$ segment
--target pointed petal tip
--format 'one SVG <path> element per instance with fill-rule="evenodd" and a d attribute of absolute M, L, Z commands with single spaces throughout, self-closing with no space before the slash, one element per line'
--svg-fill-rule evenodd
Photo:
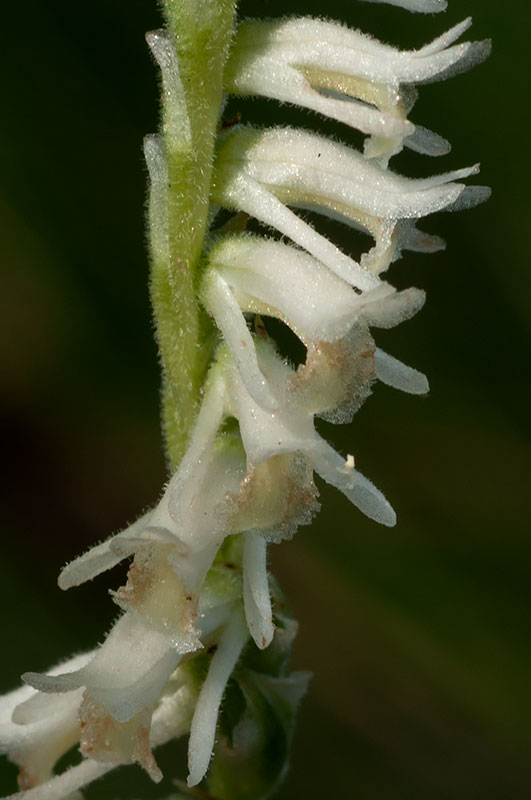
<path fill-rule="evenodd" d="M 192 788 L 198 785 L 201 781 L 203 776 L 198 775 L 197 771 L 190 771 L 189 775 L 188 775 L 186 783 L 188 788 Z"/>
<path fill-rule="evenodd" d="M 68 574 L 65 575 L 63 570 L 59 575 L 57 579 L 57 584 L 59 588 L 63 591 L 65 591 L 79 584 L 74 583 L 71 579 L 68 578 Z"/>
<path fill-rule="evenodd" d="M 447 10 L 447 0 L 364 0 L 364 2 L 385 3 L 403 8 L 414 13 L 438 13 Z"/>
<path fill-rule="evenodd" d="M 41 683 L 42 676 L 38 673 L 30 672 L 26 672 L 21 675 L 22 682 L 31 687 L 38 690 Z"/>
<path fill-rule="evenodd" d="M 272 623 L 268 624 L 265 624 L 260 627 L 260 630 L 252 629 L 249 625 L 249 630 L 256 645 L 260 650 L 265 650 L 270 645 L 274 635 L 274 627 Z"/>
<path fill-rule="evenodd" d="M 153 53 L 156 58 L 155 48 L 159 47 L 161 42 L 168 43 L 168 34 L 165 29 L 161 28 L 146 32 L 144 37 L 146 42 Z"/>
<path fill-rule="evenodd" d="M 389 512 L 388 516 L 384 519 L 380 523 L 387 527 L 391 528 L 396 526 L 397 522 L 397 515 L 393 508 L 389 505 Z"/>

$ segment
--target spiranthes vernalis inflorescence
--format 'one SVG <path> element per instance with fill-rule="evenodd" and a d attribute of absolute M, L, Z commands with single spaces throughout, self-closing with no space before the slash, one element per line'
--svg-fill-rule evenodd
<path fill-rule="evenodd" d="M 435 211 L 468 208 L 487 198 L 488 189 L 461 183 L 477 166 L 414 181 L 389 170 L 388 160 L 404 147 L 434 157 L 450 151 L 446 140 L 409 120 L 419 85 L 449 77 L 483 60 L 490 50 L 487 42 L 457 42 L 470 24 L 469 18 L 418 51 L 401 51 L 334 22 L 311 18 L 235 21 L 234 0 L 165 0 L 166 27 L 146 36 L 161 73 L 162 120 L 160 133 L 145 138 L 145 154 L 150 176 L 149 221 L 152 296 L 163 374 L 164 421 L 171 476 L 157 505 L 126 529 L 72 562 L 59 575 L 61 589 L 73 588 L 132 556 L 126 584 L 112 595 L 122 612 L 101 646 L 44 674 L 26 673 L 24 686 L 1 700 L 0 746 L 20 768 L 21 798 L 40 800 L 74 797 L 86 784 L 120 764 L 139 762 L 156 782 L 163 778 L 152 749 L 189 732 L 189 787 L 208 777 L 210 794 L 221 800 L 266 797 L 285 772 L 296 707 L 307 686 L 308 673 L 288 672 L 289 651 L 296 629 L 277 586 L 267 572 L 266 545 L 289 538 L 318 511 L 314 473 L 343 492 L 362 513 L 384 525 L 395 525 L 395 512 L 373 483 L 356 470 L 353 456 L 336 452 L 316 431 L 315 416 L 337 423 L 349 421 L 378 380 L 415 395 L 429 390 L 425 376 L 376 347 L 371 329 L 391 328 L 415 314 L 423 305 L 424 293 L 415 287 L 398 292 L 380 276 L 406 250 L 434 252 L 444 243 L 416 227 L 418 219 Z M 301 106 L 366 134 L 363 153 L 305 129 L 221 124 L 226 94 L 264 97 Z M 374 244 L 357 262 L 306 221 L 305 210 L 336 219 L 371 236 Z M 268 328 L 270 317 L 287 325 L 305 346 L 305 361 L 296 369 L 280 355 Z M 387 0 L 414 12 L 443 11 L 445 0 Z M 79 763 L 56 775 L 55 763 L 76 744 L 82 753 Z"/>

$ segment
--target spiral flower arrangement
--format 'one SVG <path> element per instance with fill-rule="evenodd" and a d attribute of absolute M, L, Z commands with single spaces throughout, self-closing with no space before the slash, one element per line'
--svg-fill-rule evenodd
<path fill-rule="evenodd" d="M 308 673 L 288 671 L 289 649 L 297 628 L 267 567 L 267 545 L 291 538 L 299 526 L 309 524 L 319 508 L 315 474 L 341 491 L 363 514 L 384 525 L 394 526 L 396 513 L 380 491 L 356 467 L 353 455 L 337 453 L 317 432 L 315 418 L 346 424 L 369 396 L 375 380 L 416 395 L 428 392 L 427 377 L 376 347 L 372 329 L 393 327 L 417 314 L 426 299 L 419 288 L 398 291 L 381 277 L 404 250 L 435 252 L 445 243 L 417 228 L 418 219 L 435 212 L 469 208 L 486 199 L 489 190 L 461 182 L 479 171 L 476 166 L 419 180 L 406 178 L 388 169 L 389 160 L 405 147 L 435 157 L 450 151 L 446 140 L 409 120 L 419 85 L 447 78 L 482 61 L 489 54 L 489 42 L 457 42 L 472 23 L 469 18 L 418 51 L 401 51 L 335 22 L 309 18 L 235 21 L 231 0 L 165 1 L 167 26 L 146 36 L 161 73 L 162 119 L 161 132 L 145 139 L 145 155 L 150 177 L 149 228 L 152 267 L 151 288 L 164 380 L 164 415 L 171 475 L 157 505 L 128 527 L 64 567 L 58 580 L 62 590 L 74 587 L 132 557 L 126 584 L 112 594 L 121 614 L 100 648 L 67 661 L 47 674 L 25 673 L 24 686 L 1 700 L 0 747 L 20 768 L 18 797 L 28 800 L 75 798 L 84 785 L 119 765 L 138 761 L 156 782 L 163 778 L 152 749 L 189 732 L 189 788 L 198 785 L 208 773 L 209 793 L 218 799 L 268 797 L 285 772 L 296 707 L 306 689 Z M 263 97 L 300 106 L 361 131 L 366 137 L 363 152 L 305 129 L 221 123 L 226 95 Z M 307 211 L 339 221 L 372 237 L 372 247 L 357 262 L 307 222 Z M 267 325 L 272 317 L 289 327 L 305 348 L 305 360 L 296 368 L 281 355 Z M 266 716 L 283 745 L 280 762 L 257 769 L 267 748 Z M 387 0 L 414 12 L 443 11 L 444 0 Z M 53 769 L 63 754 L 79 744 L 82 759 L 59 775 Z"/>

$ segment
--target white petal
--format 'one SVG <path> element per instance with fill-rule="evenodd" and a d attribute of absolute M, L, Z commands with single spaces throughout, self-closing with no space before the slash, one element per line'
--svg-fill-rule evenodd
<path fill-rule="evenodd" d="M 470 209 L 486 201 L 490 198 L 492 192 L 490 187 L 482 186 L 465 186 L 456 200 L 447 206 L 445 210 L 451 212 Z"/>
<path fill-rule="evenodd" d="M 464 43 L 459 45 L 455 45 L 437 56 L 438 62 L 435 69 L 428 70 L 424 70 L 422 76 L 420 74 L 416 83 L 427 83 L 445 80 L 467 71 L 473 67 L 481 63 L 487 59 L 491 53 L 492 45 L 490 40 L 484 40 Z"/>
<path fill-rule="evenodd" d="M 177 538 L 188 547 L 191 553 L 198 553 L 213 544 L 219 544 L 220 539 L 226 534 L 228 521 L 226 515 L 222 513 L 222 505 L 227 493 L 238 490 L 239 484 L 245 474 L 245 461 L 239 449 L 224 447 L 222 441 L 219 446 L 208 448 L 201 456 L 200 462 L 195 470 L 183 461 L 180 468 L 172 478 L 168 487 L 170 511 Z M 243 392 L 257 408 L 261 408 L 249 395 L 243 387 Z M 194 562 L 194 568 L 201 562 Z M 187 578 L 192 581 L 192 573 Z"/>
<path fill-rule="evenodd" d="M 243 534 L 243 592 L 246 620 L 251 634 L 257 646 L 262 649 L 268 646 L 273 638 L 274 632 L 271 603 L 267 574 L 267 568 L 266 555 L 267 545 L 263 536 L 257 533 L 248 532 Z"/>
<path fill-rule="evenodd" d="M 400 7 L 413 12 L 430 13 L 436 13 L 446 10 L 447 6 L 447 0 L 364 0 L 365 2 L 384 3 Z"/>
<path fill-rule="evenodd" d="M 457 199 L 464 187 L 450 182 L 477 173 L 477 166 L 426 179 L 416 180 L 405 178 L 365 159 L 361 154 L 349 147 L 301 130 L 281 128 L 264 131 L 259 139 L 247 150 L 240 151 L 246 174 L 278 191 L 293 191 L 293 199 L 302 194 L 313 197 L 314 202 L 339 207 L 348 215 L 368 214 L 387 219 L 416 218 L 440 210 Z M 364 290 L 370 286 L 358 286 Z"/>
<path fill-rule="evenodd" d="M 79 727 L 78 712 L 82 692 L 78 691 L 60 699 L 46 715 L 33 722 L 22 724 L 13 723 L 9 726 L 0 725 L 0 751 L 8 753 L 10 759 L 16 763 L 32 785 L 43 783 L 51 777 L 53 768 L 57 761 L 79 741 Z"/>
<path fill-rule="evenodd" d="M 398 360 L 377 348 L 375 351 L 375 370 L 377 378 L 384 383 L 392 387 L 408 393 L 421 395 L 429 393 L 429 385 L 428 380 L 424 374 L 411 367 L 407 366 Z"/>
<path fill-rule="evenodd" d="M 148 543 L 175 544 L 175 534 L 168 529 L 157 526 L 147 525 L 142 532 L 141 537 L 134 538 L 132 537 L 122 538 L 119 534 L 111 541 L 110 545 L 111 551 L 121 558 L 127 558 L 135 554 L 139 548 L 144 546 Z"/>
<path fill-rule="evenodd" d="M 320 70 L 327 70 L 326 58 L 334 44 L 323 42 L 305 47 L 306 20 L 299 20 L 302 25 L 298 39 L 276 41 L 276 32 L 284 26 L 285 20 L 269 21 L 248 21 L 241 24 L 238 29 L 224 76 L 225 87 L 229 93 L 239 95 L 260 95 L 305 107 L 355 128 L 367 134 L 391 137 L 403 137 L 414 130 L 412 124 L 406 120 L 358 101 L 349 96 L 341 80 L 341 73 L 330 70 L 325 75 L 330 86 L 335 92 L 312 85 L 311 75 L 300 70 L 311 66 Z M 330 30 L 331 24 L 325 23 Z"/>
<path fill-rule="evenodd" d="M 410 149 L 421 154 L 433 156 L 440 156 L 448 154 L 451 150 L 451 145 L 447 140 L 435 133 L 422 126 L 415 125 L 415 132 L 404 139 L 404 145 Z"/>
<path fill-rule="evenodd" d="M 66 798 L 73 800 L 73 793 L 85 787 L 93 781 L 111 771 L 120 765 L 116 763 L 104 763 L 85 758 L 80 764 L 73 767 L 32 789 L 10 795 L 4 800 L 62 800 Z M 182 687 L 175 694 L 163 698 L 153 715 L 151 731 L 151 744 L 152 748 L 162 745 L 171 739 L 176 738 L 184 734 L 188 729 L 193 707 L 193 696 L 186 687 Z"/>
<path fill-rule="evenodd" d="M 92 548 L 86 553 L 68 564 L 61 572 L 58 579 L 58 585 L 63 591 L 92 579 L 103 572 L 112 568 L 122 561 L 129 553 L 123 555 L 112 550 L 112 543 L 118 537 L 125 540 L 137 538 L 145 528 L 153 512 L 150 510 L 131 525 L 125 530 L 112 536 L 100 544 Z"/>
<path fill-rule="evenodd" d="M 267 412 L 256 404 L 248 394 L 240 380 L 238 375 L 235 371 L 232 377 L 232 401 L 235 415 L 239 421 L 240 431 L 248 461 L 255 466 L 280 453 L 300 451 L 305 452 L 312 444 L 316 435 L 314 430 L 312 417 L 295 409 L 291 412 L 285 408 L 285 402 L 276 412 Z M 287 393 L 288 386 L 288 378 L 295 373 L 283 363 L 270 346 L 262 343 L 259 354 L 261 368 L 275 389 L 275 394 L 280 398 Z"/>
<path fill-rule="evenodd" d="M 428 56 L 441 51 L 449 46 L 459 39 L 462 34 L 472 26 L 472 17 L 468 17 L 425 46 L 416 51 L 415 50 L 417 56 Z"/>
<path fill-rule="evenodd" d="M 213 539 L 211 543 L 201 550 L 193 551 L 184 544 L 182 551 L 177 545 L 168 558 L 168 562 L 172 567 L 188 593 L 197 593 L 207 573 L 211 566 L 219 548 L 223 540 L 223 535 Z"/>
<path fill-rule="evenodd" d="M 30 686 L 25 686 L 23 690 L 31 696 L 19 703 L 13 711 L 12 720 L 18 725 L 26 725 L 41 721 L 63 710 L 65 706 L 63 701 L 69 704 L 71 699 L 35 692 Z M 75 656 L 69 660 L 49 670 L 48 674 L 57 676 L 65 672 L 75 672 L 85 666 L 95 655 L 97 651 L 92 651 Z"/>
<path fill-rule="evenodd" d="M 449 74 L 466 69 L 488 56 L 489 44 L 484 42 L 468 42 L 448 47 L 466 28 L 462 23 L 420 51 L 401 51 L 339 24 L 311 18 L 247 21 L 240 26 L 236 38 L 233 61 L 229 61 L 227 74 L 229 90 L 242 94 L 260 94 L 301 104 L 358 127 L 358 122 L 381 126 L 381 130 L 366 130 L 368 132 L 391 137 L 408 135 L 403 119 L 392 124 L 387 115 L 373 109 L 373 115 L 348 118 L 348 106 L 325 109 L 303 79 L 305 67 L 310 81 L 314 69 L 318 81 L 332 89 L 336 86 L 338 92 L 353 93 L 359 88 L 360 99 L 373 104 L 391 107 L 399 101 L 381 90 L 387 88 L 398 90 L 400 84 L 412 84 L 442 79 Z M 370 96 L 363 93 L 367 87 L 360 84 L 359 79 L 369 84 Z M 328 76 L 328 81 L 322 82 L 322 76 Z M 302 70 L 297 76 L 296 67 Z"/>
<path fill-rule="evenodd" d="M 412 288 L 398 292 L 394 291 L 386 297 L 377 298 L 380 287 L 371 293 L 374 297 L 371 302 L 367 302 L 363 310 L 363 318 L 367 325 L 386 329 L 394 327 L 415 315 L 424 306 L 426 295 L 422 290 Z"/>
<path fill-rule="evenodd" d="M 23 685 L 10 692 L 0 696 L 0 747 L 3 747 L 2 743 L 5 741 L 5 737 L 9 734 L 10 730 L 13 726 L 12 717 L 14 711 L 18 705 L 23 703 L 35 694 L 31 687 Z"/>
<path fill-rule="evenodd" d="M 203 458 L 205 451 L 213 444 L 224 414 L 226 400 L 224 383 L 217 374 L 212 374 L 207 380 L 200 409 L 195 422 L 188 447 L 179 467 L 179 472 L 191 475 L 194 473 L 194 481 L 196 477 L 194 470 L 198 464 L 203 464 L 203 470 L 209 461 Z M 153 519 L 152 524 L 159 524 Z"/>
<path fill-rule="evenodd" d="M 396 523 L 396 515 L 392 507 L 381 492 L 366 478 L 356 470 L 348 467 L 339 454 L 325 442 L 321 440 L 313 455 L 315 471 L 326 481 L 337 488 L 361 511 L 369 518 L 389 527 L 393 527 Z"/>
<path fill-rule="evenodd" d="M 206 308 L 212 313 L 230 349 L 235 363 L 240 373 L 241 378 L 252 397 L 266 409 L 272 410 L 276 407 L 277 402 L 258 366 L 254 342 L 239 306 L 227 282 L 217 270 L 213 269 L 209 271 L 203 290 L 203 297 Z"/>
<path fill-rule="evenodd" d="M 52 676 L 29 673 L 23 674 L 23 680 L 42 692 L 67 692 L 86 686 L 95 700 L 105 706 L 108 711 L 117 721 L 125 722 L 144 709 L 153 707 L 164 684 L 179 662 L 180 654 L 169 637 L 147 626 L 135 612 L 128 612 L 119 619 L 92 661 L 86 666 L 75 672 Z"/>
<path fill-rule="evenodd" d="M 214 444 L 217 433 L 225 413 L 226 400 L 226 389 L 223 377 L 220 372 L 214 370 L 209 377 L 201 405 L 186 452 L 177 471 L 172 477 L 166 489 L 163 499 L 156 510 L 151 522 L 153 526 L 171 529 L 177 538 L 193 546 L 192 539 L 196 542 L 197 549 L 202 549 L 206 543 L 197 527 L 192 522 L 199 524 L 199 506 L 207 486 L 207 472 L 218 465 L 213 465 Z M 208 484 L 208 492 L 217 492 L 218 500 L 221 487 Z M 212 516 L 214 505 L 211 501 L 204 510 Z M 204 533 L 207 526 L 201 525 Z"/>
<path fill-rule="evenodd" d="M 424 232 L 415 227 L 415 225 L 408 221 L 400 234 L 400 248 L 410 250 L 414 252 L 433 253 L 446 249 L 446 242 L 440 237 L 430 234 Z"/>
<path fill-rule="evenodd" d="M 195 703 L 195 693 L 185 684 L 172 694 L 162 696 L 152 717 L 151 734 L 151 748 L 159 747 L 170 740 L 181 736 L 189 730 Z"/>
<path fill-rule="evenodd" d="M 60 775 L 54 777 L 48 781 L 28 790 L 15 793 L 4 798 L 4 800 L 62 800 L 113 769 L 118 765 L 114 763 L 103 763 L 92 760 L 84 760 L 79 764 L 70 768 Z"/>
<path fill-rule="evenodd" d="M 351 148 L 304 131 L 286 128 L 275 128 L 259 132 L 244 128 L 232 133 L 220 155 L 218 183 L 219 200 L 244 210 L 289 236 L 345 280 L 363 290 L 375 287 L 379 281 L 368 271 L 337 251 L 335 247 L 287 209 L 282 201 L 292 204 L 311 204 L 335 211 L 355 221 L 383 242 L 389 224 L 401 219 L 415 219 L 454 205 L 465 189 L 464 185 L 453 181 L 476 173 L 477 166 L 421 180 L 408 179 L 383 168 Z"/>
<path fill-rule="evenodd" d="M 13 713 L 13 722 L 18 726 L 27 726 L 47 720 L 72 708 L 76 711 L 82 698 L 82 690 L 77 690 L 74 692 L 62 695 L 52 694 L 44 694 L 40 692 L 34 692 L 30 698 L 18 705 Z"/>
<path fill-rule="evenodd" d="M 188 756 L 189 775 L 187 783 L 189 787 L 197 785 L 206 773 L 213 750 L 218 712 L 226 685 L 248 637 L 246 626 L 239 612 L 235 611 L 221 637 L 216 651 L 213 656 L 206 679 L 203 684 L 197 701 L 191 726 Z"/>
<path fill-rule="evenodd" d="M 246 310 L 278 317 L 288 324 L 305 341 L 316 339 L 324 341 L 333 341 L 345 335 L 356 319 L 360 304 L 359 297 L 348 284 L 337 277 L 319 261 L 308 254 L 284 243 L 248 235 L 227 238 L 211 252 L 209 260 L 223 275 L 232 288 L 241 307 Z"/>
<path fill-rule="evenodd" d="M 377 279 L 353 260 L 345 255 L 327 239 L 316 231 L 293 212 L 271 192 L 249 177 L 235 165 L 227 165 L 222 162 L 220 171 L 214 191 L 214 198 L 220 205 L 244 211 L 263 223 L 276 229 L 306 250 L 346 282 L 361 289 L 371 288 L 377 284 Z"/>

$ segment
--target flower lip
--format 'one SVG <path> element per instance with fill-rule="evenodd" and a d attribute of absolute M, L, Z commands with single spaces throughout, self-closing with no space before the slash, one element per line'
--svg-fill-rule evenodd
<path fill-rule="evenodd" d="M 296 394 L 291 392 L 289 379 L 294 372 L 281 361 L 270 345 L 262 342 L 259 347 L 259 360 L 262 369 L 279 400 L 279 411 L 272 414 L 258 407 L 246 391 L 235 369 L 229 370 L 227 376 L 228 390 L 233 406 L 232 412 L 238 418 L 241 434 L 249 464 L 255 467 L 277 454 L 299 452 L 309 458 L 318 474 L 345 494 L 363 513 L 381 524 L 392 526 L 396 521 L 396 516 L 392 508 L 381 492 L 357 470 L 346 470 L 344 459 L 320 437 L 314 427 L 313 414 L 305 411 Z"/>

